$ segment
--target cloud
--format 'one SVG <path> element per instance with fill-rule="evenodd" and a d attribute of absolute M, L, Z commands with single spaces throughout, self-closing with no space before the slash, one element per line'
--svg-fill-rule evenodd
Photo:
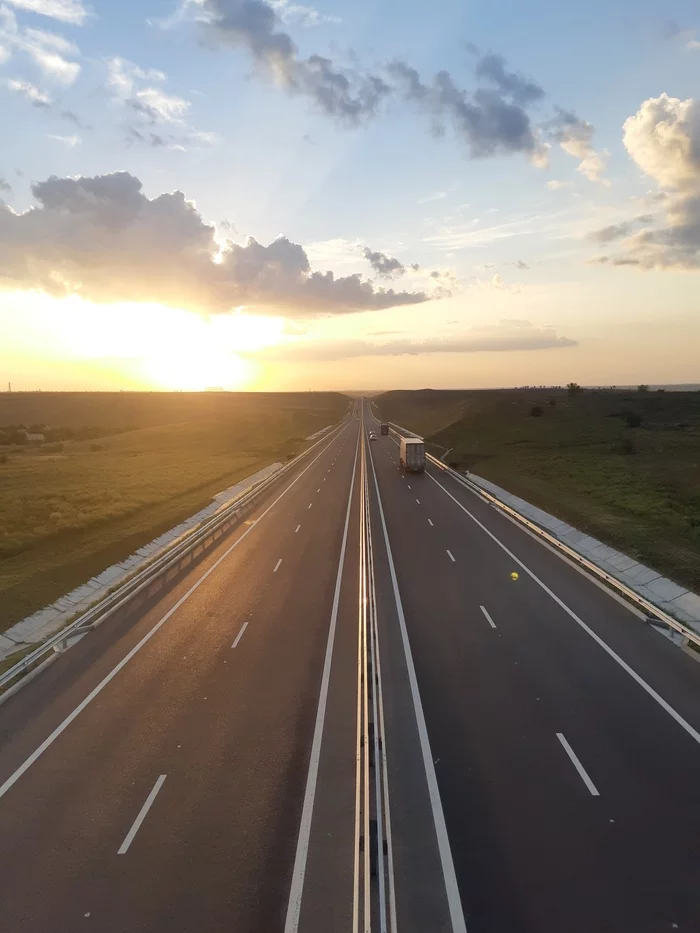
<path fill-rule="evenodd" d="M 621 243 L 623 256 L 599 257 L 596 261 L 608 262 L 612 265 L 634 265 L 644 268 L 676 268 L 694 270 L 700 269 L 700 101 L 693 99 L 682 100 L 663 95 L 645 100 L 637 112 L 626 120 L 623 127 L 623 141 L 629 155 L 641 170 L 658 184 L 665 197 L 661 202 L 665 213 L 663 225 L 656 227 L 647 227 L 634 233 Z M 653 218 L 643 215 L 636 222 L 649 222 Z"/>
<path fill-rule="evenodd" d="M 312 7 L 291 3 L 287 0 L 269 0 L 269 4 L 275 11 L 284 24 L 297 24 L 303 27 L 308 28 L 326 24 L 339 24 L 343 21 L 339 16 L 324 14 Z"/>
<path fill-rule="evenodd" d="M 74 148 L 77 144 L 81 142 L 81 138 L 76 134 L 69 136 L 58 135 L 52 134 L 48 134 L 48 138 L 54 139 L 62 143 L 69 148 Z"/>
<path fill-rule="evenodd" d="M 448 191 L 438 191 L 434 193 L 418 200 L 416 203 L 420 205 L 436 201 L 446 199 L 449 193 Z"/>
<path fill-rule="evenodd" d="M 546 182 L 545 187 L 549 190 L 554 191 L 561 190 L 572 187 L 572 183 L 570 182 L 553 179 Z"/>
<path fill-rule="evenodd" d="M 652 223 L 653 219 L 653 215 L 645 214 L 629 220 L 609 225 L 588 234 L 588 238 L 595 242 L 602 243 L 606 243 L 630 234 L 634 229 L 636 225 Z"/>
<path fill-rule="evenodd" d="M 31 187 L 38 205 L 20 214 L 0 204 L 0 281 L 5 287 L 40 290 L 56 296 L 76 294 L 97 302 L 150 301 L 216 314 L 244 304 L 253 310 L 274 308 L 276 313 L 294 316 L 346 313 L 420 303 L 429 300 L 427 293 L 378 288 L 357 274 L 336 278 L 332 272 L 312 272 L 305 250 L 282 236 L 266 246 L 249 237 L 244 247 L 227 240 L 221 246 L 214 226 L 205 223 L 193 204 L 179 190 L 150 199 L 143 194 L 140 180 L 125 171 L 96 177 L 61 178 L 54 176 Z"/>
<path fill-rule="evenodd" d="M 445 337 L 434 337 L 421 340 L 399 339 L 376 343 L 359 340 L 330 340 L 300 341 L 276 346 L 255 352 L 256 358 L 276 362 L 294 363 L 329 362 L 368 356 L 380 357 L 450 353 L 505 352 L 566 348 L 578 345 L 576 341 L 558 334 L 553 327 L 536 328 L 527 321 L 515 321 L 503 320 L 497 325 L 472 329 L 460 335 Z"/>
<path fill-rule="evenodd" d="M 10 184 L 0 175 L 0 192 L 8 193 L 12 193 L 12 188 Z"/>
<path fill-rule="evenodd" d="M 518 259 L 520 260 L 512 261 L 512 265 L 521 270 L 528 270 L 531 268 L 525 261 Z"/>
<path fill-rule="evenodd" d="M 406 271 L 406 267 L 396 258 L 384 253 L 377 251 L 373 251 L 367 246 L 363 246 L 362 251 L 364 256 L 376 274 L 382 277 L 389 278 L 397 278 L 403 275 Z"/>
<path fill-rule="evenodd" d="M 69 55 L 74 56 L 78 54 L 77 46 L 62 36 L 40 29 L 20 27 L 12 10 L 5 6 L 0 6 L 0 43 L 5 49 L 5 58 L 9 57 L 9 50 L 18 50 L 31 57 L 47 76 L 63 84 L 70 84 L 74 82 L 81 70 L 80 66 L 77 62 L 68 60 L 65 56 Z"/>
<path fill-rule="evenodd" d="M 83 5 L 82 0 L 5 0 L 5 2 L 18 9 L 43 15 L 73 25 L 82 25 L 90 14 L 87 8 Z"/>
<path fill-rule="evenodd" d="M 531 103 L 542 99 L 545 95 L 543 88 L 519 74 L 506 71 L 506 60 L 501 56 L 491 53 L 481 56 L 476 65 L 476 75 L 496 85 L 502 93 L 511 97 L 514 102 L 523 105 Z"/>
<path fill-rule="evenodd" d="M 247 49 L 252 55 L 260 71 L 291 94 L 309 97 L 324 113 L 351 124 L 356 124 L 375 114 L 379 105 L 391 89 L 379 75 L 361 73 L 354 68 L 346 69 L 337 66 L 329 59 L 317 54 L 304 58 L 289 34 L 280 28 L 281 18 L 273 7 L 262 0 L 201 0 L 192 6 L 196 8 L 198 21 L 204 26 L 210 37 L 223 44 Z"/>
<path fill-rule="evenodd" d="M 17 79 L 8 79 L 7 84 L 8 88 L 26 99 L 34 106 L 40 108 L 48 108 L 52 102 L 50 96 L 29 82 Z"/>
<path fill-rule="evenodd" d="M 590 123 L 577 117 L 573 112 L 556 107 L 557 115 L 547 123 L 546 128 L 553 139 L 557 142 L 566 153 L 580 160 L 577 170 L 591 181 L 609 185 L 608 181 L 603 178 L 603 173 L 606 167 L 606 155 L 595 150 L 592 144 L 594 128 Z"/>
<path fill-rule="evenodd" d="M 90 130 L 92 129 L 91 125 L 83 123 L 76 113 L 69 110 L 63 110 L 58 114 L 62 119 L 73 124 L 78 128 L 84 130 Z"/>
<path fill-rule="evenodd" d="M 167 95 L 157 88 L 148 87 L 137 91 L 134 96 L 127 100 L 127 105 L 145 117 L 150 123 L 163 122 L 180 124 L 184 122 L 184 117 L 191 106 L 190 102 L 178 97 Z"/>

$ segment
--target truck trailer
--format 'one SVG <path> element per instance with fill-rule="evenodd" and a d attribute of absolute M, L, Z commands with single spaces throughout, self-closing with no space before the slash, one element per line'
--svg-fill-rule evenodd
<path fill-rule="evenodd" d="M 425 447 L 424 442 L 421 438 L 407 437 L 402 437 L 400 443 L 400 463 L 401 467 L 405 472 L 416 473 L 424 472 L 425 468 Z"/>

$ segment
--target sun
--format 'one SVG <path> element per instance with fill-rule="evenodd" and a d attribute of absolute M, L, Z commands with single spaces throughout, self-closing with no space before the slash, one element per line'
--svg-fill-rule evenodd
<path fill-rule="evenodd" d="M 211 388 L 240 389 L 248 385 L 254 373 L 255 366 L 252 362 L 234 354 L 209 349 L 205 353 L 195 348 L 187 351 L 174 352 L 170 351 L 162 354 L 154 353 L 143 359 L 142 364 L 143 375 L 146 381 L 157 388 L 174 391 L 200 391 Z"/>

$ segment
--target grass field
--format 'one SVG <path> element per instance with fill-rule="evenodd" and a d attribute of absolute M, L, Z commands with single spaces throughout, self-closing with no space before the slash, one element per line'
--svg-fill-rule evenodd
<path fill-rule="evenodd" d="M 469 469 L 700 592 L 700 393 L 660 392 L 596 392 L 589 389 L 570 399 L 565 390 L 441 391 L 391 392 L 374 399 L 384 417 L 424 435 L 437 456 L 449 449 L 447 461 Z M 532 414 L 533 408 L 541 409 L 539 417 Z"/>
<path fill-rule="evenodd" d="M 49 424 L 52 428 L 96 426 L 103 429 L 98 441 L 70 441 L 33 448 L 0 447 L 0 521 L 0 631 L 67 592 L 208 504 L 214 494 L 266 465 L 303 449 L 306 437 L 341 418 L 347 408 L 348 398 L 332 393 L 286 395 L 218 393 L 130 394 L 27 393 L 0 397 L 0 424 Z"/>

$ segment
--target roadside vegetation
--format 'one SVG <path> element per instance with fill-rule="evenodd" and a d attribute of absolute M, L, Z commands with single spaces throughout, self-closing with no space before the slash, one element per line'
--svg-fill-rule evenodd
<path fill-rule="evenodd" d="M 0 631 L 71 590 L 210 503 L 215 494 L 274 461 L 283 461 L 307 447 L 306 437 L 341 418 L 348 406 L 348 398 L 336 393 L 271 394 L 203 393 L 142 394 L 132 393 L 15 393 L 0 395 Z M 44 440 L 26 440 L 41 433 Z"/>
<path fill-rule="evenodd" d="M 693 589 L 700 592 L 700 392 L 651 391 L 646 385 L 634 390 L 591 390 L 573 383 L 566 389 L 389 392 L 374 399 L 383 417 L 423 434 L 432 453 L 462 470 L 467 469 L 494 482 Z"/>

